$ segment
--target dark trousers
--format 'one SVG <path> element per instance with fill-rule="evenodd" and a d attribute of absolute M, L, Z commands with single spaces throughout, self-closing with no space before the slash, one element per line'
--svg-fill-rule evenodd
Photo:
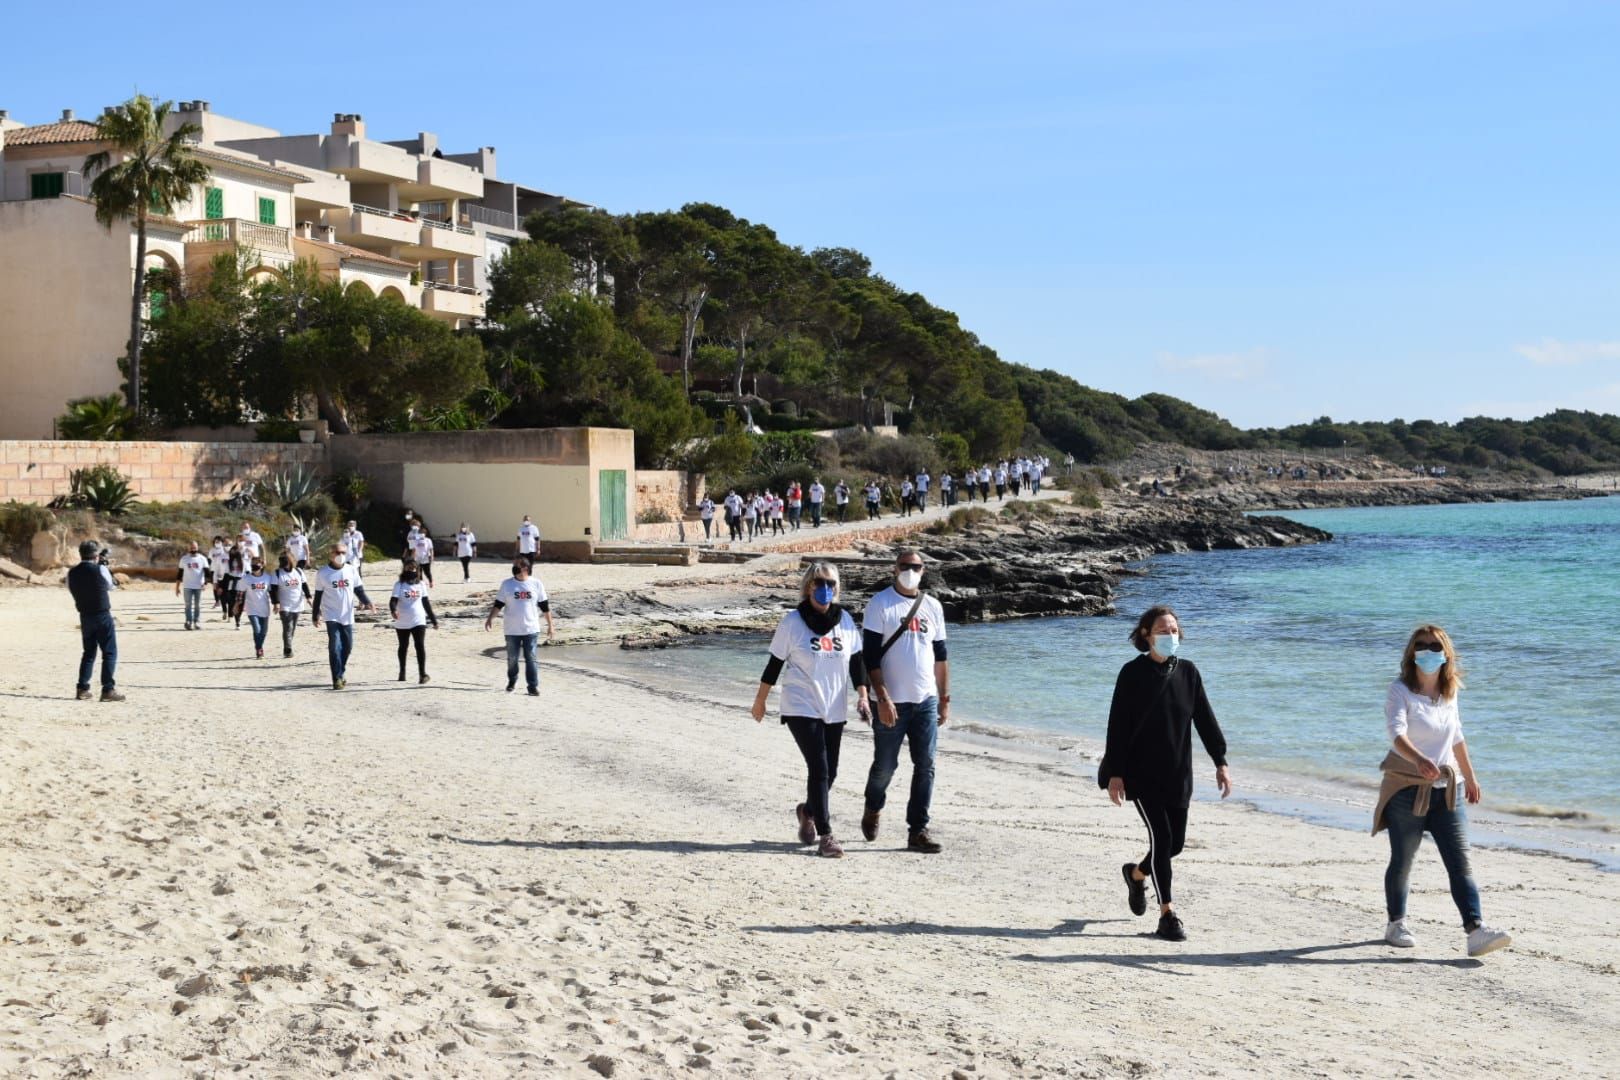
<path fill-rule="evenodd" d="M 339 624 L 329 620 L 325 623 L 328 636 L 329 654 L 329 663 L 333 682 L 345 678 L 346 665 L 353 648 L 353 625 Z"/>
<path fill-rule="evenodd" d="M 280 616 L 282 640 L 284 655 L 291 655 L 293 642 L 298 622 L 300 617 L 300 613 L 290 613 L 283 611 Z"/>
<path fill-rule="evenodd" d="M 844 723 L 826 723 L 819 719 L 808 717 L 785 717 L 785 721 L 803 756 L 808 769 L 806 807 L 819 835 L 824 837 L 831 834 L 829 810 L 829 792 L 836 778 Z"/>
<path fill-rule="evenodd" d="M 470 568 L 471 556 L 462 556 L 459 558 L 464 574 L 464 582 L 470 580 Z"/>
<path fill-rule="evenodd" d="M 913 770 L 907 810 L 907 822 L 910 833 L 914 835 L 925 830 L 928 824 L 935 770 L 934 763 L 937 744 L 938 718 L 938 698 L 930 697 L 919 703 L 895 703 L 899 718 L 893 727 L 885 727 L 880 720 L 873 723 L 874 757 L 865 792 L 865 807 L 868 812 L 880 811 L 885 807 L 888 787 L 897 769 L 902 741 L 908 743 Z"/>
<path fill-rule="evenodd" d="M 428 560 L 418 564 L 424 579 L 430 587 L 434 584 L 433 573 L 433 564 L 432 560 Z"/>
<path fill-rule="evenodd" d="M 822 520 L 822 503 L 819 501 L 811 501 L 810 506 L 813 527 L 819 528 Z"/>
<path fill-rule="evenodd" d="M 1390 922 L 1405 917 L 1411 867 L 1426 831 L 1432 836 L 1448 875 L 1451 895 L 1465 926 L 1471 928 L 1482 921 L 1480 895 L 1471 873 L 1465 813 L 1460 791 L 1457 807 L 1448 808 L 1445 789 L 1432 790 L 1427 816 L 1420 818 L 1413 812 L 1417 789 L 1409 787 L 1396 793 L 1386 806 L 1385 817 L 1390 839 L 1391 856 L 1385 877 L 1386 899 Z"/>
<path fill-rule="evenodd" d="M 702 523 L 706 541 L 712 537 L 712 518 L 703 518 Z"/>
<path fill-rule="evenodd" d="M 1139 864 L 1140 870 L 1150 878 L 1161 905 L 1172 903 L 1172 859 L 1181 853 L 1184 846 L 1189 808 L 1150 798 L 1140 798 L 1133 801 L 1149 832 L 1149 853 Z"/>
<path fill-rule="evenodd" d="M 109 611 L 90 614 L 81 614 L 80 620 L 81 630 L 82 652 L 76 688 L 82 691 L 89 689 L 98 651 L 101 657 L 101 674 L 100 681 L 103 693 L 115 689 L 115 672 L 117 657 L 116 631 L 113 617 Z"/>
<path fill-rule="evenodd" d="M 837 510 L 838 522 L 841 524 L 847 521 L 848 502 L 837 503 Z"/>
<path fill-rule="evenodd" d="M 425 646 L 426 626 L 419 626 L 408 629 L 395 629 L 398 640 L 398 656 L 400 677 L 404 678 L 409 648 L 414 644 L 419 675 L 425 675 Z"/>

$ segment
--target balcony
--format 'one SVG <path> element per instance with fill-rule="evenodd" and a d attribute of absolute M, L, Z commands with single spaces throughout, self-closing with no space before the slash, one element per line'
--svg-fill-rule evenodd
<path fill-rule="evenodd" d="M 431 314 L 453 320 L 483 318 L 485 311 L 485 301 L 477 291 L 469 287 L 424 280 L 422 284 L 422 309 Z"/>
<path fill-rule="evenodd" d="M 448 257 L 477 257 L 484 253 L 483 243 L 471 228 L 423 218 L 421 224 L 419 243 L 427 252 L 421 256 L 425 259 L 440 259 Z"/>
<path fill-rule="evenodd" d="M 431 156 L 418 159 L 414 186 L 405 183 L 401 188 L 402 198 L 407 197 L 413 202 L 483 197 L 484 191 L 484 178 L 482 173 L 466 165 Z"/>
<path fill-rule="evenodd" d="M 379 142 L 347 135 L 333 135 L 326 141 L 326 170 L 337 173 L 354 182 L 383 183 L 411 183 L 416 181 L 419 171 L 416 157 L 398 148 Z"/>
<path fill-rule="evenodd" d="M 219 251 L 242 248 L 262 261 L 284 266 L 291 263 L 294 257 L 290 229 L 236 218 L 187 221 L 188 230 L 184 237 L 188 265 L 195 261 L 205 263 L 213 258 Z"/>
<path fill-rule="evenodd" d="M 464 204 L 462 208 L 468 220 L 473 224 L 515 232 L 519 231 L 520 225 L 518 218 L 514 213 L 493 209 L 480 204 Z"/>
<path fill-rule="evenodd" d="M 419 221 L 407 214 L 361 204 L 352 204 L 348 215 L 338 210 L 327 214 L 327 223 L 333 225 L 340 241 L 361 247 L 416 246 L 420 238 L 421 229 Z"/>

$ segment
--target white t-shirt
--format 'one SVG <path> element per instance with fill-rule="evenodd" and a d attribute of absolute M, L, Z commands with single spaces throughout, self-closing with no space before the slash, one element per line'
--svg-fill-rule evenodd
<path fill-rule="evenodd" d="M 476 543 L 476 535 L 470 530 L 461 530 L 456 534 L 457 556 L 463 558 L 469 558 L 473 556 Z"/>
<path fill-rule="evenodd" d="M 540 540 L 540 530 L 533 522 L 523 522 L 518 531 L 518 549 L 520 554 L 532 555 L 536 553 L 538 544 Z"/>
<path fill-rule="evenodd" d="M 1386 696 L 1385 711 L 1388 736 L 1392 740 L 1405 733 L 1416 748 L 1439 767 L 1456 764 L 1454 746 L 1464 740 L 1456 698 L 1435 701 L 1411 690 L 1398 678 L 1392 681 Z"/>
<path fill-rule="evenodd" d="M 286 551 L 296 565 L 299 562 L 307 560 L 309 555 L 309 545 L 307 536 L 301 532 L 295 532 L 289 535 L 285 543 Z"/>
<path fill-rule="evenodd" d="M 243 595 L 243 614 L 267 619 L 271 613 L 271 608 L 275 579 L 268 574 L 255 574 L 250 571 L 236 581 L 236 590 Z"/>
<path fill-rule="evenodd" d="M 714 504 L 712 500 L 706 497 L 699 504 L 700 520 L 709 521 L 713 519 L 714 513 Z"/>
<path fill-rule="evenodd" d="M 913 492 L 914 489 L 911 480 L 906 480 L 901 483 L 900 491 L 901 497 L 909 497 Z"/>
<path fill-rule="evenodd" d="M 357 599 L 356 590 L 362 585 L 358 573 L 352 565 L 346 564 L 338 569 L 326 564 L 317 572 L 315 590 L 321 594 L 319 617 L 338 625 L 353 625 Z"/>
<path fill-rule="evenodd" d="M 880 501 L 881 493 L 877 485 L 873 484 L 868 484 L 864 490 L 865 500 L 869 503 L 876 503 Z"/>
<path fill-rule="evenodd" d="M 349 561 L 353 563 L 363 562 L 365 538 L 363 533 L 357 529 L 350 532 L 345 532 L 342 538 L 347 548 Z"/>
<path fill-rule="evenodd" d="M 304 600 L 303 594 L 304 576 L 302 572 L 295 568 L 291 570 L 277 570 L 274 575 L 279 591 L 279 601 L 283 614 L 297 614 L 302 612 Z"/>
<path fill-rule="evenodd" d="M 784 504 L 782 498 L 778 496 L 772 500 L 770 508 L 770 515 L 773 520 L 781 520 L 783 516 Z"/>
<path fill-rule="evenodd" d="M 229 553 L 227 547 L 216 545 L 209 551 L 209 557 L 216 581 L 222 580 L 229 573 Z"/>
<path fill-rule="evenodd" d="M 424 533 L 418 533 L 411 542 L 411 549 L 418 563 L 426 563 L 433 561 L 434 545 L 432 538 Z"/>
<path fill-rule="evenodd" d="M 896 703 L 918 703 L 937 695 L 937 684 L 935 680 L 933 642 L 946 640 L 946 629 L 941 604 L 933 597 L 925 594 L 916 615 L 883 655 L 880 670 L 890 698 Z M 885 642 L 900 625 L 917 598 L 902 595 L 892 585 L 874 596 L 865 610 L 862 621 L 862 630 L 875 632 Z"/>
<path fill-rule="evenodd" d="M 825 488 L 821 483 L 817 482 L 812 484 L 808 490 L 809 503 L 816 504 L 824 502 Z"/>
<path fill-rule="evenodd" d="M 978 481 L 982 484 L 989 484 L 991 480 L 991 470 L 987 467 L 982 467 L 978 473 Z"/>
<path fill-rule="evenodd" d="M 730 516 L 735 518 L 741 515 L 742 511 L 743 501 L 741 497 L 733 493 L 728 495 L 723 501 L 730 511 Z"/>
<path fill-rule="evenodd" d="M 521 582 L 516 577 L 506 579 L 498 589 L 497 600 L 504 605 L 502 610 L 504 634 L 508 636 L 523 636 L 541 633 L 541 614 L 539 604 L 548 600 L 543 584 L 533 575 Z"/>
<path fill-rule="evenodd" d="M 423 605 L 423 600 L 427 595 L 426 582 L 420 581 L 415 582 L 397 581 L 392 589 L 392 597 L 398 601 L 395 619 L 393 623 L 394 629 L 410 629 L 427 624 L 428 620 Z"/>
<path fill-rule="evenodd" d="M 918 491 L 926 493 L 929 489 L 930 485 L 930 476 L 926 473 L 921 473 L 916 478 L 916 487 Z"/>
<path fill-rule="evenodd" d="M 849 488 L 841 482 L 835 489 L 835 500 L 838 505 L 844 505 L 848 503 L 849 499 Z"/>
<path fill-rule="evenodd" d="M 240 541 L 244 554 L 250 557 L 263 555 L 263 540 L 261 535 L 254 530 L 250 530 L 241 534 Z"/>
<path fill-rule="evenodd" d="M 863 647 L 861 635 L 848 611 L 841 611 L 838 625 L 825 635 L 816 635 L 807 625 L 797 609 L 783 617 L 770 644 L 770 654 L 784 662 L 782 685 L 781 716 L 814 717 L 828 723 L 842 723 L 847 721 L 850 659 Z"/>
<path fill-rule="evenodd" d="M 178 565 L 182 575 L 182 587 L 188 590 L 201 590 L 206 583 L 206 575 L 211 566 L 208 558 L 199 553 L 183 555 Z"/>

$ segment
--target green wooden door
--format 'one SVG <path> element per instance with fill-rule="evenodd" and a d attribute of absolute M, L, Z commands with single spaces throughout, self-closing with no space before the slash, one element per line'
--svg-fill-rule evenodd
<path fill-rule="evenodd" d="M 599 475 L 599 540 L 622 540 L 627 538 L 626 470 L 600 470 Z"/>

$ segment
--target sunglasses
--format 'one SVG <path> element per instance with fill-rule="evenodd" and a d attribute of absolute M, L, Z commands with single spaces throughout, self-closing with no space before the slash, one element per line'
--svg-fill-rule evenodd
<path fill-rule="evenodd" d="M 839 583 L 834 580 L 822 578 L 815 578 L 812 585 L 819 586 L 825 586 L 837 589 Z"/>
<path fill-rule="evenodd" d="M 1438 642 L 1425 642 L 1423 643 L 1417 643 L 1414 647 L 1414 651 L 1444 652 L 1444 647 Z"/>
<path fill-rule="evenodd" d="M 906 562 L 896 564 L 898 568 L 903 570 L 908 569 L 922 570 L 924 567 L 922 563 Z"/>

